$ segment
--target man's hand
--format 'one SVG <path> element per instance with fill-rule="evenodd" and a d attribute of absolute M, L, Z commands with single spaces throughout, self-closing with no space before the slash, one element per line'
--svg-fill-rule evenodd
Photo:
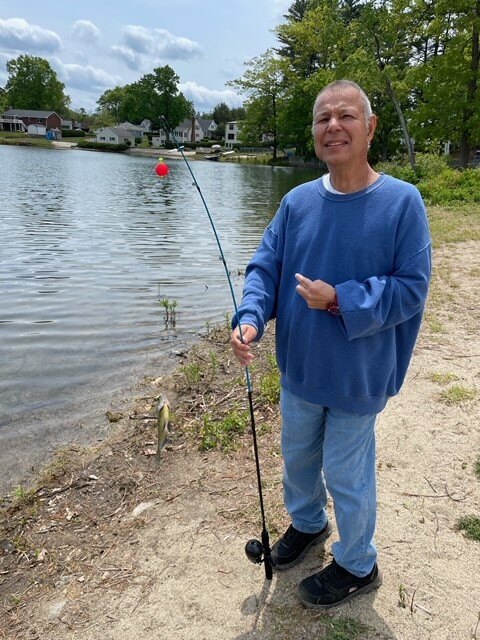
<path fill-rule="evenodd" d="M 249 366 L 255 357 L 251 351 L 249 345 L 255 338 L 258 332 L 256 328 L 251 325 L 245 324 L 241 326 L 241 330 L 243 341 L 241 340 L 239 327 L 237 326 L 231 335 L 230 343 L 234 354 L 239 361 L 244 366 Z"/>
<path fill-rule="evenodd" d="M 300 274 L 294 274 L 299 284 L 296 286 L 296 290 L 305 300 L 309 308 L 325 310 L 328 303 L 334 300 L 335 296 L 335 288 L 327 283 L 319 279 L 314 281 Z"/>

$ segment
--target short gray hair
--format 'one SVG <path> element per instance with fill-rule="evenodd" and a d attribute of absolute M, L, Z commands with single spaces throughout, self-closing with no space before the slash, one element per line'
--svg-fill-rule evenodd
<path fill-rule="evenodd" d="M 318 93 L 313 106 L 313 118 L 314 118 L 318 102 L 321 96 L 325 93 L 332 90 L 353 89 L 358 92 L 362 100 L 364 107 L 364 111 L 367 122 L 367 125 L 373 113 L 370 101 L 365 92 L 358 84 L 352 81 L 343 79 L 329 83 Z"/>

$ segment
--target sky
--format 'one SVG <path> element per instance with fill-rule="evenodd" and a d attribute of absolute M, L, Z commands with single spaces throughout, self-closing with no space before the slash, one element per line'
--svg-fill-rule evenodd
<path fill-rule="evenodd" d="M 226 86 L 226 81 L 240 78 L 246 69 L 244 64 L 278 43 L 272 30 L 284 21 L 283 17 L 293 0 L 119 0 L 115 3 L 90 0 L 79 2 L 18 0 L 14 2 L 0 0 L 0 86 L 5 86 L 8 77 L 6 62 L 23 54 L 46 58 L 65 86 L 73 109 L 83 108 L 88 112 L 95 111 L 99 97 L 108 89 L 134 82 L 157 67 L 169 65 L 180 78 L 179 88 L 200 112 L 209 111 L 222 101 L 232 108 L 241 106 L 242 96 L 231 87 Z"/>

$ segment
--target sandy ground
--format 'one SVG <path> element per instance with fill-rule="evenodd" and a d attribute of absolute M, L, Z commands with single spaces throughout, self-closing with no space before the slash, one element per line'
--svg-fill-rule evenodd
<path fill-rule="evenodd" d="M 248 563 L 243 551 L 246 540 L 259 534 L 254 468 L 251 453 L 239 467 L 234 454 L 206 453 L 177 446 L 168 451 L 161 468 L 161 488 L 153 499 L 138 504 L 118 519 L 118 542 L 94 561 L 97 579 L 93 582 L 80 571 L 63 573 L 38 597 L 26 600 L 15 612 L 16 623 L 4 637 L 26 640 L 279 640 L 302 639 L 463 640 L 480 638 L 480 543 L 467 538 L 455 525 L 461 516 L 480 515 L 480 480 L 474 472 L 480 453 L 478 384 L 480 375 L 479 306 L 480 255 L 478 243 L 463 243 L 437 251 L 430 307 L 404 388 L 381 415 L 378 424 L 378 489 L 379 517 L 376 537 L 384 579 L 382 588 L 323 614 L 304 609 L 297 600 L 296 587 L 300 580 L 318 569 L 326 559 L 337 532 L 327 541 L 325 551 L 315 547 L 300 566 L 265 581 L 263 568 Z M 264 477 L 268 526 L 281 531 L 288 522 L 281 510 L 281 468 L 277 432 L 271 441 L 262 440 L 261 457 L 273 462 Z M 475 398 L 457 402 L 440 394 L 455 387 L 476 391 Z"/>

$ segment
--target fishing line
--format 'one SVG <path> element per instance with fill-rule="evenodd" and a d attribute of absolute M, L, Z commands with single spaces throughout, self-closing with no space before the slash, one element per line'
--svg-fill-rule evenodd
<path fill-rule="evenodd" d="M 269 541 L 269 536 L 266 523 L 258 447 L 256 428 L 253 405 L 253 387 L 248 364 L 245 368 L 245 374 L 253 444 L 262 526 L 261 541 L 254 539 L 247 541 L 245 548 L 245 552 L 249 560 L 257 564 L 264 563 L 266 579 L 271 580 L 273 573 L 273 566 Z M 184 153 L 184 146 L 179 144 L 173 131 L 168 125 L 164 117 L 160 117 L 164 130 L 168 131 L 177 149 L 180 153 L 186 165 L 203 204 L 213 231 L 227 279 L 235 313 L 238 323 L 240 341 L 244 342 L 241 328 L 236 299 L 230 274 L 225 258 L 220 239 L 207 203 L 193 171 Z"/>

